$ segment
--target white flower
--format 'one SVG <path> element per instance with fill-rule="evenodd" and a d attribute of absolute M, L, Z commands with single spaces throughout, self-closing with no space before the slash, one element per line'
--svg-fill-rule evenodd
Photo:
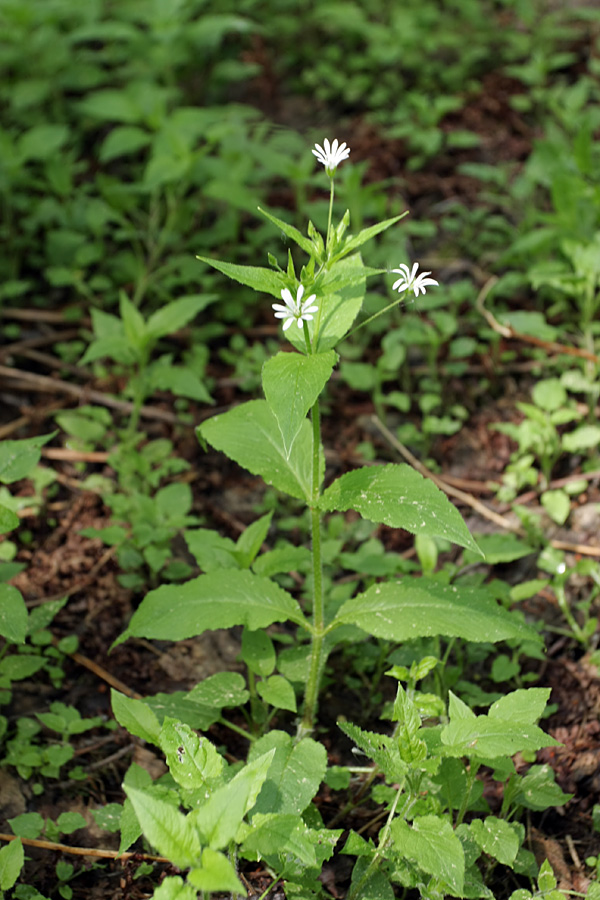
<path fill-rule="evenodd" d="M 283 326 L 284 331 L 288 329 L 294 321 L 297 321 L 298 327 L 303 328 L 303 321 L 309 321 L 313 319 L 313 313 L 318 312 L 318 306 L 311 305 L 316 298 L 315 294 L 310 295 L 303 303 L 304 285 L 298 285 L 296 300 L 294 299 L 289 289 L 285 288 L 280 292 L 285 305 L 277 304 L 272 304 L 272 307 L 275 311 L 275 317 L 281 319 L 285 319 Z"/>
<path fill-rule="evenodd" d="M 417 276 L 419 264 L 415 262 L 411 271 L 406 264 L 400 264 L 399 268 L 390 270 L 402 276 L 392 286 L 393 291 L 397 289 L 400 293 L 407 290 L 413 290 L 415 297 L 419 297 L 419 292 L 426 293 L 426 288 L 430 286 L 440 284 L 434 279 L 426 277 L 432 274 L 429 272 L 422 272 Z"/>
<path fill-rule="evenodd" d="M 332 176 L 338 166 L 343 160 L 347 159 L 351 151 L 347 146 L 345 142 L 340 145 L 336 138 L 331 145 L 328 139 L 325 139 L 323 148 L 319 144 L 315 144 L 315 149 L 311 151 L 324 166 L 328 175 Z"/>

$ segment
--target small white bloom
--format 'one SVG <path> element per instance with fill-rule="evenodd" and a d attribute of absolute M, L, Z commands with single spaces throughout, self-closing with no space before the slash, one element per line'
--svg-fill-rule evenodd
<path fill-rule="evenodd" d="M 280 292 L 285 305 L 277 304 L 272 304 L 272 307 L 275 311 L 275 318 L 284 319 L 283 330 L 286 331 L 295 320 L 299 328 L 303 327 L 303 321 L 309 321 L 313 319 L 313 313 L 318 312 L 318 306 L 310 304 L 317 298 L 315 294 L 310 295 L 303 303 L 304 285 L 298 285 L 296 300 L 294 299 L 289 289 L 285 288 Z"/>
<path fill-rule="evenodd" d="M 347 159 L 351 151 L 347 146 L 345 142 L 340 145 L 336 138 L 331 145 L 328 139 L 325 139 L 322 148 L 319 144 L 315 144 L 315 149 L 311 151 L 324 166 L 328 175 L 332 176 L 338 166 L 343 160 Z"/>
<path fill-rule="evenodd" d="M 419 265 L 416 261 L 411 269 L 405 264 L 400 264 L 399 268 L 390 270 L 402 276 L 392 285 L 392 289 L 400 292 L 411 290 L 414 292 L 415 297 L 419 297 L 419 292 L 426 293 L 426 288 L 430 286 L 439 284 L 436 280 L 428 277 L 432 272 L 422 272 L 417 275 Z"/>

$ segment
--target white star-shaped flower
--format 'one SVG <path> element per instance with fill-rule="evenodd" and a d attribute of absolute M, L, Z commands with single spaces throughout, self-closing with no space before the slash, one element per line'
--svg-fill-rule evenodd
<path fill-rule="evenodd" d="M 406 264 L 400 264 L 399 268 L 390 270 L 402 276 L 392 285 L 392 289 L 396 290 L 400 293 L 411 289 L 414 293 L 415 297 L 419 297 L 419 292 L 426 293 L 426 288 L 430 286 L 439 284 L 436 280 L 428 277 L 432 272 L 422 272 L 417 276 L 419 264 L 415 262 L 411 270 Z"/>
<path fill-rule="evenodd" d="M 325 139 L 322 148 L 319 144 L 315 144 L 315 149 L 311 151 L 316 157 L 325 167 L 327 174 L 331 177 L 340 163 L 348 157 L 351 151 L 345 142 L 340 145 L 336 138 L 331 145 L 328 139 Z"/>
<path fill-rule="evenodd" d="M 286 331 L 295 320 L 299 328 L 303 328 L 303 322 L 313 320 L 313 313 L 318 312 L 318 306 L 310 304 L 317 298 L 315 294 L 310 295 L 303 303 L 302 299 L 304 292 L 304 285 L 298 285 L 296 300 L 294 299 L 289 289 L 285 288 L 280 292 L 285 305 L 277 304 L 272 304 L 272 307 L 275 311 L 275 318 L 284 319 L 283 330 Z"/>

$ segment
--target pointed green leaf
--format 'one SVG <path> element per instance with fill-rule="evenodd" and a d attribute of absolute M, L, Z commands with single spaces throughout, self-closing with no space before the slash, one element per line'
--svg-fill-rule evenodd
<path fill-rule="evenodd" d="M 308 737 L 295 744 L 289 735 L 280 731 L 272 731 L 252 745 L 249 756 L 249 761 L 268 751 L 274 752 L 273 760 L 266 779 L 254 808 L 253 813 L 293 813 L 299 815 L 305 810 L 314 796 L 325 774 L 327 763 L 327 755 L 324 746 Z"/>
<path fill-rule="evenodd" d="M 195 257 L 221 272 L 231 279 L 250 287 L 256 291 L 269 294 L 281 300 L 281 291 L 286 285 L 281 275 L 270 269 L 260 267 L 242 266 L 200 256 Z"/>
<path fill-rule="evenodd" d="M 0 504 L 0 534 L 3 534 L 13 530 L 19 526 L 19 517 L 11 510 L 2 504 Z"/>
<path fill-rule="evenodd" d="M 146 792 L 125 784 L 124 789 L 131 802 L 144 834 L 152 846 L 158 850 L 159 854 L 165 856 L 177 867 L 186 868 L 198 863 L 201 853 L 201 846 L 199 838 L 190 816 L 184 816 L 181 812 L 165 801 Z"/>
<path fill-rule="evenodd" d="M 273 513 L 271 512 L 266 514 L 254 522 L 245 529 L 237 540 L 235 547 L 235 552 L 241 567 L 246 568 L 251 566 L 260 550 L 267 536 L 270 526 Z"/>
<path fill-rule="evenodd" d="M 276 653 L 273 642 L 269 635 L 263 629 L 252 631 L 246 628 L 242 634 L 241 656 L 250 671 L 264 678 L 269 676 L 273 672 L 276 662 Z"/>
<path fill-rule="evenodd" d="M 382 771 L 390 783 L 402 781 L 408 767 L 401 758 L 397 742 L 391 737 L 387 735 L 363 730 L 359 727 L 351 723 L 339 722 L 339 727 L 363 752 L 369 759 L 373 760 Z"/>
<path fill-rule="evenodd" d="M 186 884 L 180 876 L 167 876 L 155 889 L 152 896 L 152 900 L 197 900 L 197 891 L 190 884 Z M 119 852 L 124 852 L 121 848 Z"/>
<path fill-rule="evenodd" d="M 378 234 L 387 229 L 392 225 L 399 221 L 407 215 L 408 211 L 394 217 L 383 221 L 362 230 L 356 235 L 347 237 L 342 253 L 345 257 L 349 252 L 352 252 Z"/>
<path fill-rule="evenodd" d="M 205 631 L 231 627 L 235 625 L 245 625 L 252 629 L 263 628 L 275 622 L 290 620 L 298 624 L 304 624 L 304 616 L 296 600 L 278 585 L 247 570 L 230 569 L 207 573 L 182 585 L 166 584 L 148 593 L 134 614 L 127 629 L 116 641 L 115 646 L 132 636 L 163 640 L 181 640 L 200 635 Z"/>
<path fill-rule="evenodd" d="M 18 878 L 24 863 L 24 852 L 21 840 L 18 838 L 11 841 L 0 849 L 0 890 L 4 891 L 12 888 Z"/>
<path fill-rule="evenodd" d="M 57 432 L 28 439 L 16 440 L 5 440 L 0 443 L 0 483 L 9 484 L 26 477 L 39 461 L 41 454 L 41 447 L 54 437 Z"/>
<path fill-rule="evenodd" d="M 260 207 L 258 207 L 259 212 L 271 221 L 306 252 L 310 256 L 314 253 L 314 248 L 311 240 L 303 235 L 298 229 L 282 220 L 279 219 Z"/>
<path fill-rule="evenodd" d="M 295 692 L 292 686 L 288 680 L 282 676 L 277 674 L 257 683 L 257 691 L 261 698 L 267 703 L 277 708 L 296 712 L 297 708 Z"/>
<path fill-rule="evenodd" d="M 288 458 L 278 424 L 266 401 L 254 400 L 240 405 L 221 415 L 214 416 L 198 427 L 197 433 L 216 449 L 221 451 L 254 474 L 259 475 L 269 484 L 299 499 L 308 500 L 312 494 L 311 471 L 312 449 L 312 430 L 308 421 L 304 421 Z"/>
<path fill-rule="evenodd" d="M 295 440 L 309 411 L 317 400 L 329 379 L 337 358 L 336 352 L 331 351 L 305 356 L 295 353 L 280 352 L 264 364 L 262 372 L 262 382 L 265 396 L 271 410 L 275 416 L 282 436 L 284 448 L 288 458 Z"/>
<path fill-rule="evenodd" d="M 523 725 L 503 719 L 477 715 L 473 720 L 452 721 L 442 729 L 441 735 L 444 755 L 458 757 L 464 756 L 490 759 L 501 756 L 513 756 L 516 752 L 535 751 L 548 746 L 558 746 L 559 742 L 545 734 L 540 728 L 534 725 Z"/>
<path fill-rule="evenodd" d="M 166 305 L 151 315 L 147 323 L 147 334 L 153 341 L 177 331 L 183 327 L 218 296 L 214 294 L 195 294 L 180 298 Z"/>
<path fill-rule="evenodd" d="M 464 852 L 460 841 L 449 822 L 435 815 L 415 817 L 411 827 L 403 820 L 397 817 L 392 823 L 390 831 L 395 850 L 403 858 L 407 858 L 413 861 L 425 872 L 444 881 L 455 896 L 462 896 L 464 880 Z"/>
<path fill-rule="evenodd" d="M 308 866 L 315 866 L 317 861 L 314 847 L 307 834 L 308 828 L 304 821 L 296 815 L 287 814 L 263 814 L 257 813 L 252 816 L 251 831 L 243 838 L 242 852 L 258 853 L 263 857 L 270 857 L 275 851 L 282 854 L 291 854 Z"/>
<path fill-rule="evenodd" d="M 424 578 L 412 579 L 401 581 L 375 584 L 365 592 L 345 602 L 337 614 L 335 622 L 341 624 L 354 624 L 373 636 L 399 642 L 418 637 L 440 635 L 453 636 L 472 641 L 499 641 L 513 638 L 540 641 L 538 633 L 532 628 L 524 624 L 518 617 L 497 604 L 484 589 L 467 586 L 455 586 Z"/>
<path fill-rule="evenodd" d="M 271 750 L 254 759 L 241 769 L 229 783 L 215 791 L 205 804 L 195 810 L 190 816 L 211 848 L 217 850 L 224 848 L 233 840 L 245 814 L 253 807 L 264 783 L 275 752 Z"/>
<path fill-rule="evenodd" d="M 160 724 L 153 710 L 142 700 L 131 698 L 111 688 L 111 704 L 115 718 L 129 733 L 155 745 L 159 745 Z"/>
<path fill-rule="evenodd" d="M 28 630 L 28 611 L 21 594 L 15 587 L 1 582 L 0 587 L 0 635 L 13 643 L 24 643 Z"/>
<path fill-rule="evenodd" d="M 331 511 L 345 511 L 353 508 L 369 520 L 406 530 L 414 534 L 424 534 L 433 537 L 441 537 L 477 552 L 478 548 L 458 511 L 439 488 L 429 479 L 424 478 L 410 466 L 403 464 L 364 467 L 341 476 L 324 492 L 319 502 L 320 509 Z"/>
<path fill-rule="evenodd" d="M 146 324 L 143 317 L 139 311 L 129 299 L 123 290 L 120 293 L 120 313 L 124 328 L 125 335 L 129 344 L 135 351 L 137 356 L 139 356 L 147 342 L 147 331 Z"/>
<path fill-rule="evenodd" d="M 551 688 L 530 688 L 515 690 L 494 702 L 490 708 L 488 714 L 492 718 L 498 718 L 525 725 L 537 723 L 543 714 L 551 692 Z"/>

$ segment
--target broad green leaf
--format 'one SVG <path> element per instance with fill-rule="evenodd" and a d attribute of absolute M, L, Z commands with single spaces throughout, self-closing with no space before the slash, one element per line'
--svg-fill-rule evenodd
<path fill-rule="evenodd" d="M 518 852 L 520 844 L 519 838 L 515 828 L 505 821 L 489 815 L 485 820 L 475 819 L 470 825 L 470 832 L 484 852 L 506 866 L 512 866 Z"/>
<path fill-rule="evenodd" d="M 401 857 L 411 859 L 425 872 L 443 880 L 454 895 L 462 896 L 464 880 L 464 852 L 460 841 L 449 822 L 435 815 L 415 817 L 410 827 L 404 820 L 397 818 L 392 822 L 390 832 L 394 848 Z"/>
<path fill-rule="evenodd" d="M 71 834 L 75 831 L 86 827 L 87 825 L 86 819 L 79 813 L 75 812 L 64 812 L 60 814 L 56 820 L 56 824 L 62 834 Z"/>
<path fill-rule="evenodd" d="M 275 751 L 271 750 L 255 758 L 240 770 L 229 783 L 215 791 L 205 804 L 195 810 L 190 816 L 201 832 L 205 841 L 213 849 L 218 850 L 227 846 L 234 838 L 244 816 L 254 805 L 263 785 L 274 756 Z"/>
<path fill-rule="evenodd" d="M 273 513 L 271 512 L 261 517 L 246 528 L 242 533 L 238 539 L 235 546 L 235 552 L 241 567 L 248 568 L 252 565 L 266 538 L 270 527 Z"/>
<path fill-rule="evenodd" d="M 253 815 L 248 834 L 243 838 L 242 851 L 256 853 L 263 857 L 270 857 L 276 854 L 291 854 L 309 866 L 316 866 L 316 856 L 314 847 L 307 834 L 309 828 L 299 816 L 291 814 L 262 814 L 258 813 Z"/>
<path fill-rule="evenodd" d="M 69 130 L 65 125 L 46 123 L 33 126 L 21 136 L 18 142 L 19 154 L 24 161 L 33 160 L 47 160 L 60 149 L 67 140 L 69 135 Z"/>
<path fill-rule="evenodd" d="M 548 746 L 558 746 L 559 742 L 545 734 L 540 728 L 534 725 L 523 725 L 503 719 L 477 715 L 474 720 L 452 721 L 442 729 L 441 734 L 444 754 L 448 756 L 463 756 L 490 759 L 501 756 L 513 756 L 516 752 L 535 751 Z"/>
<path fill-rule="evenodd" d="M 217 673 L 201 681 L 190 690 L 186 696 L 195 703 L 208 707 L 220 709 L 226 707 L 241 706 L 248 700 L 248 694 L 243 676 L 239 673 L 226 671 Z"/>
<path fill-rule="evenodd" d="M 255 575 L 248 570 L 230 570 L 213 571 L 181 585 L 166 584 L 148 593 L 134 614 L 127 629 L 116 641 L 115 646 L 132 636 L 163 640 L 181 640 L 200 635 L 205 631 L 244 625 L 252 629 L 263 628 L 275 622 L 291 620 L 298 624 L 304 624 L 304 617 L 300 606 L 288 593 L 273 582 Z"/>
<path fill-rule="evenodd" d="M 174 365 L 170 353 L 157 360 L 149 366 L 145 373 L 146 383 L 150 393 L 156 390 L 168 390 L 178 396 L 187 397 L 202 403 L 213 404 L 214 402 L 207 389 L 196 373 L 187 367 Z"/>
<path fill-rule="evenodd" d="M 179 876 L 168 876 L 155 888 L 152 896 L 152 900 L 197 900 L 198 895 L 196 889 L 189 884 L 184 883 L 183 879 Z M 121 848 L 119 852 L 124 852 Z"/>
<path fill-rule="evenodd" d="M 45 820 L 41 814 L 36 812 L 21 814 L 13 818 L 8 819 L 9 823 L 14 834 L 20 837 L 35 840 L 42 834 L 45 826 Z"/>
<path fill-rule="evenodd" d="M 477 552 L 478 548 L 458 511 L 439 488 L 429 479 L 424 478 L 410 466 L 403 464 L 364 467 L 343 475 L 325 490 L 319 502 L 320 509 L 331 511 L 343 511 L 355 509 L 368 520 L 407 530 L 412 533 L 440 537 Z"/>
<path fill-rule="evenodd" d="M 28 611 L 22 596 L 16 588 L 4 583 L 0 583 L 0 635 L 13 643 L 24 643 L 28 630 Z"/>
<path fill-rule="evenodd" d="M 552 806 L 563 806 L 574 796 L 563 792 L 555 782 L 555 773 L 549 765 L 533 765 L 518 784 L 518 794 L 516 799 L 519 804 L 529 809 L 542 811 Z"/>
<path fill-rule="evenodd" d="M 551 688 L 530 688 L 528 689 L 518 689 L 502 697 L 493 703 L 488 712 L 490 718 L 504 719 L 514 723 L 526 725 L 537 723 L 543 714 L 551 692 Z"/>
<path fill-rule="evenodd" d="M 280 300 L 281 296 L 281 291 L 285 286 L 282 276 L 273 270 L 260 267 L 242 266 L 200 256 L 195 257 L 221 272 L 231 279 L 250 287 L 256 291 L 270 294 Z"/>
<path fill-rule="evenodd" d="M 201 570 L 208 572 L 218 569 L 239 567 L 239 562 L 236 555 L 236 545 L 231 539 L 223 536 L 212 530 L 199 528 L 184 531 L 184 538 L 191 553 Z"/>
<path fill-rule="evenodd" d="M 85 115 L 104 120 L 109 120 L 131 124 L 136 124 L 142 120 L 143 116 L 140 109 L 131 95 L 124 90 L 110 89 L 102 89 L 88 93 L 79 105 L 80 111 Z"/>
<path fill-rule="evenodd" d="M 0 675 L 5 677 L 12 681 L 20 681 L 29 678 L 43 667 L 47 660 L 41 656 L 28 656 L 13 655 L 3 658 L 0 662 Z"/>
<path fill-rule="evenodd" d="M 22 843 L 19 837 L 8 843 L 0 849 L 0 889 L 3 891 L 8 890 L 13 887 L 18 878 L 24 863 L 24 852 Z"/>
<path fill-rule="evenodd" d="M 338 722 L 339 727 L 366 755 L 370 759 L 379 766 L 390 783 L 401 782 L 408 768 L 401 758 L 397 742 L 390 736 L 374 732 L 366 731 L 351 723 Z"/>
<path fill-rule="evenodd" d="M 380 222 L 375 225 L 369 227 L 362 230 L 356 235 L 347 237 L 342 250 L 344 257 L 350 252 L 355 251 L 359 247 L 406 216 L 408 211 L 394 217 Z"/>
<path fill-rule="evenodd" d="M 135 352 L 137 357 L 141 360 L 141 355 L 148 342 L 148 338 L 146 324 L 143 317 L 139 311 L 129 299 L 124 291 L 120 291 L 119 297 L 120 305 L 120 315 L 123 323 L 125 336 L 128 342 Z"/>
<path fill-rule="evenodd" d="M 219 777 L 224 767 L 224 762 L 211 742 L 206 737 L 200 737 L 188 726 L 176 720 L 167 717 L 164 721 L 159 735 L 159 744 L 165 754 L 171 775 L 186 790 L 204 789 Z"/>
<path fill-rule="evenodd" d="M 130 800 L 143 832 L 150 844 L 158 850 L 159 854 L 166 857 L 178 868 L 187 868 L 198 863 L 201 855 L 201 844 L 196 830 L 190 816 L 185 816 L 167 802 L 144 791 L 124 784 L 124 790 Z"/>
<path fill-rule="evenodd" d="M 249 761 L 268 751 L 274 752 L 272 764 L 253 811 L 255 813 L 266 813 L 301 814 L 313 799 L 325 774 L 327 763 L 327 755 L 324 746 L 308 737 L 297 743 L 286 733 L 275 730 L 267 734 L 254 743 L 250 750 Z"/>
<path fill-rule="evenodd" d="M 351 884 L 353 888 L 356 884 L 361 884 L 360 893 L 360 900 L 394 900 L 396 895 L 390 882 L 384 873 L 376 868 L 370 869 L 369 866 L 371 860 L 364 857 L 359 857 L 353 869 Z M 371 848 L 370 857 L 374 857 L 374 850 Z"/>
<path fill-rule="evenodd" d="M 260 207 L 258 207 L 259 212 L 281 229 L 285 235 L 289 237 L 310 256 L 314 253 L 314 248 L 311 240 L 305 236 L 297 229 L 284 221 L 279 219 Z"/>
<path fill-rule="evenodd" d="M 282 676 L 277 674 L 257 683 L 257 692 L 264 701 L 277 708 L 296 712 L 297 708 L 295 692 L 292 686 L 288 680 Z"/>
<path fill-rule="evenodd" d="M 204 892 L 230 892 L 235 895 L 246 893 L 245 889 L 237 877 L 231 862 L 224 854 L 207 846 L 202 853 L 201 868 L 192 869 L 188 874 L 188 880 L 195 888 Z"/>
<path fill-rule="evenodd" d="M 190 322 L 197 314 L 217 298 L 217 294 L 195 294 L 180 298 L 166 305 L 151 315 L 147 322 L 147 334 L 154 340 L 176 332 Z"/>
<path fill-rule="evenodd" d="M 152 136 L 146 131 L 139 127 L 132 125 L 125 125 L 115 127 L 110 131 L 102 143 L 99 153 L 99 158 L 100 162 L 105 163 L 120 157 L 136 153 L 151 142 Z"/>
<path fill-rule="evenodd" d="M 377 584 L 343 604 L 334 621 L 340 624 L 354 624 L 373 636 L 399 642 L 425 636 L 446 635 L 479 642 L 507 640 L 513 638 L 540 641 L 539 635 L 534 629 L 520 621 L 519 617 L 498 605 L 483 588 L 442 584 L 432 579 L 421 578 Z"/>
<path fill-rule="evenodd" d="M 334 348 L 348 332 L 361 308 L 365 294 L 366 276 L 372 271 L 365 268 L 359 253 L 338 262 L 335 266 L 312 285 L 306 285 L 307 292 L 316 294 L 315 304 L 319 308 L 313 320 L 308 323 L 309 336 L 313 342 L 315 330 L 319 331 L 316 352 L 323 353 Z M 292 327 L 285 333 L 289 340 L 301 353 L 305 351 L 305 341 L 302 329 Z"/>
<path fill-rule="evenodd" d="M 0 534 L 3 534 L 13 530 L 19 526 L 19 518 L 17 514 L 0 503 Z"/>
<path fill-rule="evenodd" d="M 513 534 L 498 534 L 475 534 L 471 536 L 476 540 L 478 548 L 485 556 L 486 563 L 490 565 L 511 562 L 536 552 L 534 548 L 530 546 L 522 539 Z M 465 565 L 480 560 L 480 553 L 474 553 L 469 550 L 465 552 L 464 559 Z"/>
<path fill-rule="evenodd" d="M 285 452 L 288 459 L 294 442 L 310 409 L 318 398 L 329 379 L 337 358 L 336 352 L 332 350 L 325 353 L 320 353 L 307 356 L 295 353 L 280 352 L 265 363 L 262 372 L 262 384 L 266 399 L 272 412 L 275 416 L 282 436 Z"/>
<path fill-rule="evenodd" d="M 271 577 L 276 574 L 285 573 L 296 570 L 307 571 L 310 566 L 312 557 L 310 551 L 307 547 L 298 547 L 290 545 L 266 552 L 257 557 L 252 567 L 254 572 L 265 577 Z"/>
<path fill-rule="evenodd" d="M 41 447 L 54 437 L 57 432 L 37 437 L 20 440 L 7 440 L 0 442 L 0 482 L 6 484 L 12 483 L 26 477 L 39 461 L 41 454 Z"/>
<path fill-rule="evenodd" d="M 578 453 L 593 448 L 597 448 L 600 444 L 600 426 L 596 425 L 584 425 L 577 428 L 572 432 L 565 434 L 562 438 L 562 446 L 565 451 L 569 453 Z"/>
<path fill-rule="evenodd" d="M 540 498 L 540 502 L 547 512 L 551 519 L 559 525 L 563 525 L 566 521 L 570 513 L 571 507 L 571 502 L 566 492 L 560 489 L 545 491 Z"/>
<path fill-rule="evenodd" d="M 159 745 L 160 724 L 153 710 L 142 700 L 130 698 L 111 688 L 111 702 L 113 713 L 117 721 L 132 734 L 155 745 Z"/>
<path fill-rule="evenodd" d="M 312 430 L 308 421 L 303 421 L 300 432 L 288 457 L 278 424 L 266 401 L 254 400 L 240 405 L 221 415 L 214 416 L 198 427 L 197 432 L 200 437 L 254 474 L 260 476 L 270 485 L 297 498 L 308 501 L 312 495 L 311 471 L 312 451 Z"/>

